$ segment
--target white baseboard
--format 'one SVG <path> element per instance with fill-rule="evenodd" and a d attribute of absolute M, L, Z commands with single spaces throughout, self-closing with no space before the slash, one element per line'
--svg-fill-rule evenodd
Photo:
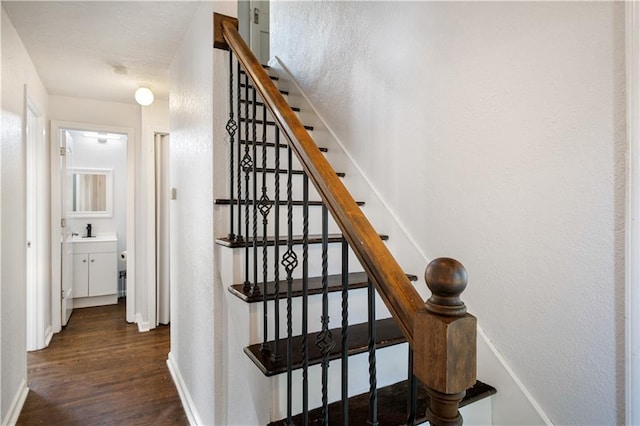
<path fill-rule="evenodd" d="M 148 321 L 143 321 L 142 314 L 138 313 L 135 316 L 135 321 L 138 326 L 139 333 L 140 332 L 147 332 L 151 330 L 151 328 Z"/>
<path fill-rule="evenodd" d="M 23 406 L 28 394 L 29 389 L 25 380 L 23 379 L 20 384 L 20 385 L 5 417 L 2 422 L 2 426 L 12 426 L 16 424 Z"/>
<path fill-rule="evenodd" d="M 192 399 L 182 377 L 179 369 L 171 353 L 168 354 L 167 364 L 171 375 L 179 395 L 190 425 L 201 425 L 203 424 Z"/>

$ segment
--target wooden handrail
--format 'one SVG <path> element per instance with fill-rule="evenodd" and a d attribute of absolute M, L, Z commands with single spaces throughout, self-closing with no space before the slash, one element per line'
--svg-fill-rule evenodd
<path fill-rule="evenodd" d="M 413 343 L 414 318 L 417 312 L 425 308 L 424 301 L 416 290 L 364 214 L 306 130 L 296 115 L 237 31 L 235 23 L 230 19 L 223 19 L 222 24 L 222 35 L 252 80 L 255 88 L 289 142 L 292 149 L 348 242 L 387 306 L 398 321 L 403 333 L 409 342 Z M 221 46 L 216 40 L 216 48 Z"/>
<path fill-rule="evenodd" d="M 466 312 L 466 308 L 459 297 L 467 283 L 467 275 L 463 265 L 453 259 L 436 259 L 427 266 L 425 278 L 432 295 L 428 301 L 424 301 L 361 210 L 294 112 L 238 32 L 238 20 L 214 13 L 214 48 L 231 49 L 251 80 L 253 85 L 274 119 L 337 224 L 414 351 L 414 373 L 426 386 L 431 400 L 427 416 L 432 425 L 441 426 L 459 425 L 463 422 L 457 408 L 466 391 L 476 381 L 476 318 Z"/>

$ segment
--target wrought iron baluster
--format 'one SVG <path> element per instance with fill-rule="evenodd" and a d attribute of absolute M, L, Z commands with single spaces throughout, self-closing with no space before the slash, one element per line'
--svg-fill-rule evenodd
<path fill-rule="evenodd" d="M 256 165 L 257 159 L 257 110 L 256 89 L 252 87 L 252 114 L 251 118 L 252 124 L 252 156 L 254 160 L 254 165 L 252 169 L 252 205 L 253 207 L 252 212 L 253 224 L 252 231 L 253 265 L 253 273 L 252 294 L 259 294 L 260 290 L 258 283 L 258 218 L 257 177 L 257 169 Z"/>
<path fill-rule="evenodd" d="M 249 151 L 249 94 L 246 73 L 245 76 L 245 89 L 244 93 L 245 101 L 245 145 L 243 158 L 241 164 L 243 169 L 245 185 L 244 210 L 245 215 L 244 219 L 245 227 L 245 258 L 244 262 L 245 270 L 245 279 L 243 287 L 244 292 L 253 293 L 254 285 L 250 280 L 250 264 L 249 260 L 250 252 L 249 226 L 250 220 L 249 204 L 250 202 L 249 193 L 250 187 L 249 183 L 250 179 L 250 173 L 254 166 L 252 158 Z"/>
<path fill-rule="evenodd" d="M 275 174 L 274 178 L 275 184 L 275 191 L 274 196 L 275 200 L 274 225 L 275 242 L 274 243 L 274 258 L 275 262 L 274 275 L 274 318 L 275 340 L 275 345 L 272 359 L 277 360 L 281 358 L 279 345 L 280 343 L 280 310 L 279 306 L 280 298 L 279 291 L 280 293 L 279 283 L 280 273 L 279 268 L 280 250 L 279 252 L 280 244 L 280 192 L 280 150 L 279 146 L 280 136 L 280 130 L 276 125 L 275 130 Z"/>
<path fill-rule="evenodd" d="M 308 177 L 305 173 L 303 176 L 303 238 L 302 283 L 302 347 L 303 357 L 302 374 L 303 380 L 302 384 L 303 418 L 303 424 L 309 424 L 308 412 L 309 410 L 309 384 L 308 375 L 309 359 L 308 336 L 308 280 L 309 276 L 308 263 L 309 239 L 309 181 Z"/>
<path fill-rule="evenodd" d="M 369 361 L 369 382 L 370 386 L 369 391 L 369 414 L 368 425 L 374 426 L 378 426 L 377 405 L 377 394 L 376 349 L 376 330 L 375 295 L 375 291 L 371 280 L 368 280 L 368 323 L 369 341 L 368 345 Z"/>
<path fill-rule="evenodd" d="M 287 172 L 287 250 L 283 256 L 282 263 L 287 274 L 287 418 L 286 422 L 290 425 L 293 424 L 292 419 L 292 360 L 293 344 L 292 340 L 293 336 L 292 313 L 292 287 L 293 279 L 292 275 L 294 270 L 298 264 L 297 256 L 293 248 L 293 217 L 292 182 L 292 154 L 291 147 L 288 147 Z"/>
<path fill-rule="evenodd" d="M 230 241 L 235 239 L 234 228 L 234 176 L 234 162 L 235 136 L 238 126 L 234 118 L 234 95 L 233 84 L 234 80 L 233 65 L 233 54 L 230 49 L 229 54 L 229 104 L 230 102 L 229 118 L 226 125 L 226 129 L 229 135 L 229 141 L 230 145 L 229 150 L 229 172 L 230 176 L 229 183 L 230 215 L 230 220 L 228 237 Z"/>
<path fill-rule="evenodd" d="M 237 160 L 237 202 L 238 206 L 237 213 L 237 228 L 236 241 L 243 241 L 242 230 L 242 205 L 241 201 L 242 195 L 242 168 L 241 164 L 242 160 L 242 126 L 238 126 L 238 142 L 237 147 L 238 151 Z M 237 97 L 237 116 L 240 123 L 241 120 L 241 77 L 241 66 L 239 61 L 236 61 L 237 65 L 237 81 L 236 85 Z M 247 136 L 245 132 L 245 147 L 247 142 Z"/>
<path fill-rule="evenodd" d="M 261 350 L 264 354 L 270 352 L 270 348 L 268 342 L 268 307 L 267 292 L 268 270 L 268 243 L 267 239 L 268 227 L 268 216 L 272 205 L 267 193 L 267 172 L 267 143 L 266 139 L 267 127 L 267 110 L 263 103 L 262 110 L 262 149 L 261 153 L 262 159 L 262 179 L 261 196 L 258 204 L 258 208 L 262 216 L 263 230 L 262 267 L 263 265 L 263 333 L 264 337 Z"/>
<path fill-rule="evenodd" d="M 349 282 L 348 278 L 349 270 L 349 262 L 348 258 L 349 248 L 347 241 L 343 237 L 342 242 L 342 315 L 342 341 L 341 366 L 342 378 L 341 382 L 342 386 L 342 413 L 343 425 L 347 426 L 349 422 L 348 383 L 348 300 Z"/>
<path fill-rule="evenodd" d="M 329 326 L 328 303 L 328 211 L 326 205 L 322 204 L 322 313 L 321 320 L 322 328 L 316 339 L 316 345 L 321 352 L 322 358 L 322 420 L 322 425 L 328 425 L 328 379 L 329 355 L 335 344 Z"/>
<path fill-rule="evenodd" d="M 411 347 L 409 344 L 408 351 L 408 386 L 407 415 L 407 426 L 414 426 L 416 421 L 417 401 L 417 379 L 413 372 L 414 355 Z"/>

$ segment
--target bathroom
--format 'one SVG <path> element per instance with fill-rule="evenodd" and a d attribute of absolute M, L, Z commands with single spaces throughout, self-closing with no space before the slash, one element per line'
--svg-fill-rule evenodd
<path fill-rule="evenodd" d="M 127 175 L 127 134 L 70 130 L 66 130 L 66 197 L 65 205 L 67 220 L 68 247 L 72 293 L 74 308 L 116 303 L 120 299 L 126 297 L 126 283 Z M 84 253 L 86 247 L 92 247 L 99 252 L 107 251 L 103 247 L 115 247 L 115 251 L 108 249 L 105 269 L 98 270 L 100 275 L 107 275 L 108 290 L 99 291 L 99 297 L 81 290 L 83 278 L 88 274 L 91 287 L 91 268 L 97 269 L 100 260 Z M 117 293 L 110 294 L 116 289 Z"/>

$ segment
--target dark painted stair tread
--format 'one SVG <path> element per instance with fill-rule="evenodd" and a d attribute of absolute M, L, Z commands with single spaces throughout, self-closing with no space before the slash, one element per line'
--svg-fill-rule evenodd
<path fill-rule="evenodd" d="M 301 111 L 299 107 L 295 107 L 291 106 L 289 107 L 295 112 L 299 112 Z M 265 104 L 257 100 L 256 105 L 261 107 Z M 243 98 L 242 100 L 241 98 L 240 103 L 246 103 L 247 101 L 246 102 Z M 253 102 L 249 101 L 250 104 Z"/>
<path fill-rule="evenodd" d="M 249 119 L 249 120 L 243 117 L 241 117 L 239 122 L 243 122 L 248 121 L 252 123 L 256 122 L 254 123 L 257 125 L 261 125 L 263 124 L 263 120 L 258 119 L 254 120 Z M 270 126 L 274 126 L 277 124 L 273 121 L 266 120 L 266 125 Z M 304 128 L 309 131 L 313 131 L 314 130 L 313 126 L 304 125 Z"/>
<path fill-rule="evenodd" d="M 406 424 L 407 416 L 407 380 L 378 389 L 378 421 L 381 426 Z M 366 425 L 368 420 L 369 410 L 368 412 L 369 394 L 365 393 L 349 398 L 349 424 L 358 425 Z M 474 385 L 467 390 L 465 398 L 461 401 L 460 408 L 472 403 L 488 397 L 497 393 L 495 388 L 477 380 Z M 418 381 L 416 424 L 427 422 L 426 415 L 429 402 L 429 398 L 422 384 Z M 341 417 L 342 403 L 338 401 L 329 405 L 329 424 L 343 424 Z M 309 411 L 309 425 L 322 424 L 322 408 L 317 408 Z M 301 425 L 303 420 L 302 415 L 297 415 L 292 418 L 294 425 Z M 273 426 L 285 424 L 283 420 L 268 424 Z"/>
<path fill-rule="evenodd" d="M 257 303 L 263 300 L 262 293 L 254 294 L 243 289 L 244 284 L 235 284 L 229 287 L 229 291 L 247 303 Z M 365 288 L 367 285 L 367 274 L 364 272 L 355 272 L 348 275 L 348 279 L 349 289 Z M 322 277 L 310 277 L 308 280 L 308 295 L 322 294 Z M 328 292 L 336 292 L 342 290 L 342 274 L 328 275 Z M 302 278 L 292 280 L 292 297 L 298 297 L 302 296 Z M 272 301 L 275 297 L 275 281 L 267 282 L 267 299 Z M 279 293 L 281 300 L 285 300 L 287 292 L 287 281 L 282 279 L 279 283 Z M 412 281 L 417 281 L 417 276 L 408 274 L 406 276 Z M 262 285 L 260 285 L 260 291 L 262 291 Z"/>
<path fill-rule="evenodd" d="M 217 199 L 213 201 L 215 205 L 228 205 L 232 204 L 236 205 L 238 204 L 238 200 L 221 199 Z M 310 201 L 307 203 L 311 206 L 322 206 L 322 201 Z M 302 206 L 304 201 L 300 200 L 293 200 L 292 203 L 295 206 Z M 280 206 L 286 207 L 287 203 L 286 199 L 280 201 Z M 355 203 L 359 206 L 364 206 L 366 202 L 358 201 Z M 266 203 L 269 205 L 275 205 L 275 200 L 270 200 Z M 245 200 L 240 200 L 240 204 L 243 205 L 245 204 Z M 249 200 L 249 205 L 253 205 L 254 200 Z"/>
<path fill-rule="evenodd" d="M 289 93 L 288 91 L 280 90 L 279 91 L 281 94 L 286 96 L 290 94 Z M 243 88 L 247 87 L 245 83 L 241 83 L 240 86 L 242 88 Z M 249 89 L 253 89 L 253 87 L 250 83 L 248 86 Z"/>
<path fill-rule="evenodd" d="M 258 146 L 266 145 L 268 147 L 275 147 L 275 143 L 271 142 L 267 142 L 266 144 L 260 141 L 255 142 L 257 147 Z M 328 149 L 325 147 L 318 147 L 318 149 L 322 152 L 328 152 Z M 289 146 L 286 144 L 279 144 L 279 148 L 286 148 Z M 248 141 L 242 140 L 240 140 L 240 144 L 246 144 L 247 142 Z M 250 141 L 249 142 L 250 145 L 254 143 L 254 142 Z"/>
<path fill-rule="evenodd" d="M 305 174 L 303 170 L 293 170 L 290 172 L 294 175 L 301 175 Z M 275 173 L 276 169 L 272 168 L 268 168 L 264 170 L 266 173 Z M 337 177 L 344 177 L 347 175 L 343 172 L 336 172 Z M 287 169 L 280 169 L 279 172 L 283 174 L 284 174 L 288 173 Z M 261 173 L 263 172 L 263 168 L 256 168 L 256 173 Z"/>
<path fill-rule="evenodd" d="M 274 81 L 278 81 L 280 77 L 269 75 L 269 78 Z M 241 70 L 240 73 L 242 75 L 246 75 L 246 72 L 243 70 Z M 264 68 L 267 69 L 269 68 Z M 267 65 L 266 67 L 268 67 Z"/>
<path fill-rule="evenodd" d="M 245 241 L 232 240 L 226 237 L 216 239 L 216 244 L 231 248 L 240 248 L 245 247 Z M 322 236 L 319 234 L 308 235 L 308 240 L 309 244 L 318 244 L 322 243 Z M 343 238 L 342 234 L 328 234 L 328 243 L 334 243 L 341 242 Z M 293 235 L 293 245 L 299 245 L 303 243 L 302 235 Z M 278 240 L 281 248 L 287 246 L 287 235 L 283 236 L 280 236 Z M 271 236 L 267 236 L 267 246 L 273 246 L 275 243 L 275 237 Z M 261 247 L 264 245 L 262 237 L 258 237 L 257 246 Z M 388 235 L 380 235 L 380 238 L 384 241 L 388 240 Z M 252 245 L 253 237 L 248 238 L 248 242 Z"/>
<path fill-rule="evenodd" d="M 275 361 L 270 353 L 263 354 L 261 350 L 263 344 L 259 343 L 247 347 L 243 350 L 266 376 L 270 376 L 286 372 L 287 366 L 286 352 L 287 338 L 282 338 L 279 343 L 279 347 L 281 356 L 279 360 Z M 377 348 L 382 348 L 407 342 L 402 334 L 393 318 L 388 318 L 376 321 L 376 340 Z M 349 326 L 348 331 L 349 355 L 353 355 L 366 352 L 368 348 L 368 322 Z M 320 350 L 315 344 L 318 332 L 308 334 L 309 365 L 315 365 L 323 362 Z M 341 328 L 336 328 L 330 330 L 335 344 L 329 355 L 330 360 L 340 359 L 342 349 L 342 335 Z M 293 341 L 292 363 L 295 370 L 302 367 L 303 354 L 300 349 L 302 344 L 302 336 L 294 336 Z M 275 342 L 268 342 L 273 351 Z"/>

